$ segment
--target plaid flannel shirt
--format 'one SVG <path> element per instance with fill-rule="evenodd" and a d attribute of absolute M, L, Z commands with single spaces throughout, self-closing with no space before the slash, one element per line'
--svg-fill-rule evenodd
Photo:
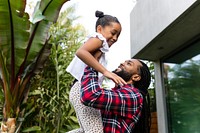
<path fill-rule="evenodd" d="M 97 71 L 96 71 L 90 67 L 87 66 L 84 71 L 84 74 L 82 78 L 81 85 L 81 101 L 84 105 L 95 108 L 101 110 L 102 120 L 103 120 L 104 132 L 107 133 L 131 133 L 134 127 L 136 122 L 138 121 L 141 114 L 141 112 L 143 100 L 142 94 L 135 88 L 132 85 L 128 84 L 121 87 L 116 87 L 111 90 L 108 90 L 100 88 L 98 81 Z"/>

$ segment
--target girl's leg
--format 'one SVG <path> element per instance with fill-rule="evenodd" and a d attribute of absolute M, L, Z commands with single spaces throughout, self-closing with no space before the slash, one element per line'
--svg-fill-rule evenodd
<path fill-rule="evenodd" d="M 79 110 L 79 102 L 77 101 L 80 101 L 80 97 L 77 90 L 81 89 L 80 88 L 79 86 L 80 86 L 78 82 L 76 82 L 78 81 L 74 82 L 73 86 L 71 88 L 69 95 L 69 100 L 72 104 L 75 110 L 76 114 L 79 124 L 80 128 L 72 130 L 66 133 L 84 133 L 84 131 L 81 122 L 80 124 L 80 119 L 78 114 L 77 116 L 77 110 Z"/>
<path fill-rule="evenodd" d="M 80 127 L 79 129 L 75 129 L 68 132 L 65 133 L 84 133 L 82 129 Z"/>
<path fill-rule="evenodd" d="M 79 82 L 76 82 L 73 86 L 70 91 L 69 98 L 70 96 L 70 101 L 74 107 L 80 126 L 84 133 L 103 133 L 103 127 L 102 118 L 99 110 L 89 107 L 86 106 L 81 103 L 80 98 L 80 88 L 81 86 Z"/>

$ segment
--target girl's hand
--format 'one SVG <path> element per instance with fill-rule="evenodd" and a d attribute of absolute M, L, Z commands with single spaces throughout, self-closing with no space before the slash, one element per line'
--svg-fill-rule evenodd
<path fill-rule="evenodd" d="M 106 70 L 103 74 L 104 76 L 114 81 L 115 83 L 116 84 L 122 86 L 126 84 L 127 84 L 123 79 L 114 73 L 111 72 Z M 102 54 L 103 53 L 99 50 L 97 50 L 93 55 L 96 60 L 99 61 L 100 58 Z"/>
<path fill-rule="evenodd" d="M 114 73 L 107 71 L 103 73 L 104 76 L 108 78 L 113 80 L 115 83 L 116 84 L 122 86 L 127 84 L 123 79 Z"/>

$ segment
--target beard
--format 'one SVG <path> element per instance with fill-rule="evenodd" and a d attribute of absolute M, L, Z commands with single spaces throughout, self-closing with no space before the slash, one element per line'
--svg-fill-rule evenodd
<path fill-rule="evenodd" d="M 117 69 L 113 71 L 111 71 L 120 77 L 125 81 L 127 82 L 128 81 L 131 79 L 132 75 L 133 74 L 129 73 L 123 69 L 122 69 L 119 71 L 117 71 Z"/>

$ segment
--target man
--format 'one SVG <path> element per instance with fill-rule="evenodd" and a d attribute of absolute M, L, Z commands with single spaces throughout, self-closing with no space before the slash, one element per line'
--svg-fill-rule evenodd
<path fill-rule="evenodd" d="M 122 86 L 118 85 L 111 90 L 107 90 L 102 88 L 98 85 L 98 80 L 97 71 L 96 71 L 90 67 L 86 67 L 84 72 L 84 76 L 82 77 L 81 86 L 81 101 L 84 105 L 95 108 L 101 110 L 101 112 L 103 123 L 104 132 L 107 133 L 149 133 L 149 118 L 150 114 L 149 109 L 145 96 L 148 96 L 148 92 L 147 90 L 149 86 L 151 77 L 149 70 L 145 63 L 139 60 L 135 59 L 130 59 L 120 64 L 120 66 L 113 72 L 124 79 L 128 83 Z"/>

